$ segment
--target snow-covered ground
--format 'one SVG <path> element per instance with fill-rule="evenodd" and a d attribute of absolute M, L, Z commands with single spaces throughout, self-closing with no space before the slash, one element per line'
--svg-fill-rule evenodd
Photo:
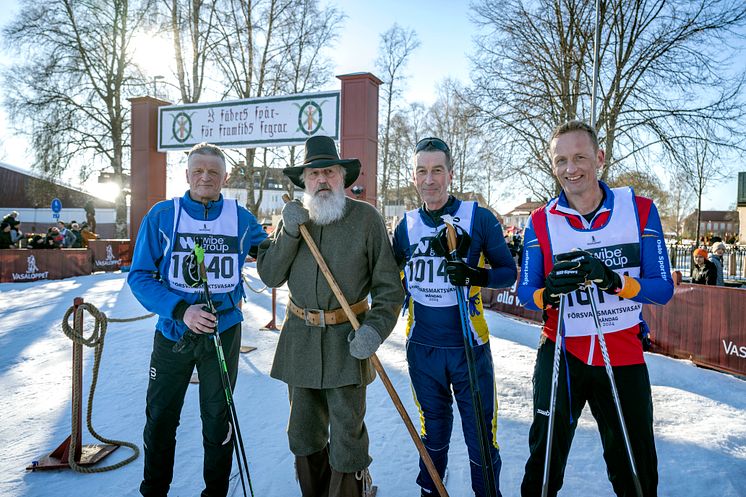
<path fill-rule="evenodd" d="M 142 457 L 124 468 L 101 474 L 80 474 L 67 470 L 28 473 L 24 467 L 56 447 L 70 432 L 71 343 L 60 330 L 60 320 L 76 296 L 81 296 L 114 319 L 146 314 L 127 287 L 124 274 L 99 274 L 72 279 L 30 283 L 0 284 L 0 439 L 0 496 L 137 496 L 142 469 Z M 646 355 L 653 386 L 661 497 L 746 497 L 746 381 L 697 367 L 688 362 L 656 355 Z M 278 332 L 258 330 L 271 319 L 271 299 L 269 291 L 248 294 L 242 342 L 258 349 L 241 357 L 235 399 L 248 457 L 256 497 L 289 497 L 299 495 L 285 433 L 288 409 L 285 385 L 268 377 Z M 500 484 L 504 497 L 517 497 L 528 451 L 527 437 L 531 416 L 531 379 L 539 328 L 488 311 L 500 404 L 499 435 L 503 465 Z M 141 443 L 149 362 L 155 318 L 143 321 L 109 326 L 94 407 L 93 427 L 105 437 Z M 416 497 L 417 451 L 380 381 L 369 387 L 367 421 L 371 439 L 372 473 L 381 497 Z M 613 496 L 605 471 L 599 437 L 588 409 L 581 418 L 570 457 L 561 496 Z M 178 435 L 175 477 L 170 496 L 196 496 L 201 490 L 202 449 L 196 387 L 189 387 Z M 417 419 L 410 391 L 404 352 L 403 319 L 378 355 L 413 419 Z M 455 419 L 447 487 L 452 497 L 471 496 L 465 446 Z M 86 348 L 84 388 L 87 396 L 91 373 L 92 351 Z M 130 455 L 128 448 L 121 448 L 102 462 L 109 465 Z M 278 290 L 278 320 L 283 319 L 286 290 Z M 98 443 L 85 429 L 84 421 L 83 443 Z M 262 288 L 251 267 L 252 287 Z M 241 495 L 240 486 L 233 480 L 233 495 Z"/>

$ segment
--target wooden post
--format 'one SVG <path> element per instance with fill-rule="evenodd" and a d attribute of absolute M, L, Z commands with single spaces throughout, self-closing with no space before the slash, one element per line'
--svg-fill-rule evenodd
<path fill-rule="evenodd" d="M 74 364 L 82 363 L 83 355 L 81 343 L 74 341 L 72 349 L 73 370 L 72 379 L 72 399 L 76 398 L 75 393 L 76 389 L 80 394 L 77 398 L 77 402 L 72 402 L 72 419 L 77 419 L 74 460 L 76 464 L 83 466 L 93 465 L 104 458 L 120 446 L 105 444 L 82 445 L 82 367 L 76 371 Z M 47 455 L 33 461 L 26 469 L 32 471 L 37 470 L 69 468 L 69 458 L 72 433 L 55 449 Z M 74 329 L 83 330 L 82 314 L 79 322 L 77 310 L 84 302 L 83 298 L 75 297 L 73 305 Z"/>
<path fill-rule="evenodd" d="M 263 330 L 271 330 L 275 331 L 279 329 L 276 326 L 276 288 L 272 288 L 272 317 L 269 323 L 268 323 L 263 327 L 259 329 Z"/>
<path fill-rule="evenodd" d="M 130 250 L 134 251 L 135 240 L 142 220 L 153 205 L 166 198 L 167 162 L 167 155 L 157 151 L 158 127 L 158 108 L 170 103 L 147 96 L 129 99 L 131 106 L 131 187 L 129 234 L 130 238 Z"/>
<path fill-rule="evenodd" d="M 342 158 L 356 157 L 361 161 L 361 170 L 360 175 L 353 185 L 347 191 L 349 196 L 352 187 L 362 187 L 362 192 L 350 196 L 361 199 L 375 206 L 377 202 L 378 114 L 378 87 L 383 82 L 371 73 L 356 73 L 336 76 L 341 80 L 341 121 L 340 152 Z"/>

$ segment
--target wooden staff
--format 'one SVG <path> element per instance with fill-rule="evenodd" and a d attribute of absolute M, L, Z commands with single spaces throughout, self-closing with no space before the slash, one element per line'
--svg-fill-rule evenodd
<path fill-rule="evenodd" d="M 374 352 L 369 359 L 382 381 L 389 395 L 404 423 L 441 497 L 450 497 L 433 463 L 393 385 L 376 354 Z M 334 294 L 344 311 L 355 331 L 361 326 L 356 315 L 352 310 L 313 239 L 305 225 L 301 224 L 299 228 L 301 234 Z M 290 197 L 286 193 L 282 198 L 286 203 L 290 201 Z"/>

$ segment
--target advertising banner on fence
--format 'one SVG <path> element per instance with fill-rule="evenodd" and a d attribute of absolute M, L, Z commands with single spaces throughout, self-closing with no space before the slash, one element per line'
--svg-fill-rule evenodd
<path fill-rule="evenodd" d="M 85 249 L 40 249 L 36 250 L 22 249 L 9 249 L 0 251 L 0 282 L 26 282 L 51 279 L 60 279 L 73 276 L 87 275 L 91 273 L 91 265 L 89 251 Z"/>
<path fill-rule="evenodd" d="M 93 240 L 89 241 L 89 249 L 91 252 L 93 267 L 93 271 L 116 271 L 120 269 L 122 265 L 129 262 L 127 260 L 129 252 L 130 242 L 128 239 L 103 239 L 101 240 Z"/>
<path fill-rule="evenodd" d="M 540 311 L 530 310 L 520 305 L 516 292 L 517 288 L 517 282 L 508 288 L 493 289 L 485 288 L 481 290 L 485 307 L 496 311 L 508 313 L 522 318 L 538 322 L 542 321 L 542 314 Z"/>
<path fill-rule="evenodd" d="M 302 145 L 308 137 L 320 134 L 339 140 L 340 91 L 327 92 L 205 103 L 165 106 L 159 108 L 158 150 L 162 152 L 168 151 L 187 150 L 198 143 L 207 142 L 230 148 L 249 148 L 294 145 Z"/>

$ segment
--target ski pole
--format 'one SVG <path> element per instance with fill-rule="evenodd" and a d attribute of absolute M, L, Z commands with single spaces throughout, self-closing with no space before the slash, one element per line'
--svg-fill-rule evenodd
<path fill-rule="evenodd" d="M 226 401 L 230 411 L 231 419 L 235 434 L 234 452 L 235 452 L 244 497 L 246 497 L 246 482 L 248 482 L 250 496 L 254 497 L 253 489 L 248 464 L 247 458 L 232 394 L 228 372 L 220 335 L 217 328 L 213 331 L 212 336 L 215 347 L 220 372 L 221 382 L 225 393 Z M 206 302 L 210 312 L 217 316 L 216 309 L 213 303 L 210 293 L 207 278 L 207 274 L 204 261 L 204 250 L 199 244 L 195 244 L 194 250 L 199 269 L 200 279 L 202 284 Z M 246 480 L 244 480 L 244 467 L 246 474 Z"/>
<path fill-rule="evenodd" d="M 489 446 L 490 442 L 485 429 L 485 419 L 475 362 L 472 347 L 471 326 L 470 328 L 468 309 L 464 294 L 464 287 L 457 286 L 456 289 L 464 346 L 469 378 L 469 382 L 479 443 L 483 480 L 488 497 L 496 497 L 496 488 L 494 478 L 494 470 Z M 455 229 L 450 223 L 445 222 L 447 233 L 448 248 L 450 252 L 451 260 L 460 260 L 457 251 L 457 242 Z"/>
<path fill-rule="evenodd" d="M 626 448 L 631 470 L 636 493 L 638 497 L 643 497 L 643 494 L 628 434 L 619 396 L 612 369 L 604 335 L 598 315 L 597 306 L 593 290 L 594 286 L 588 281 L 585 288 L 588 295 L 595 326 L 607 375 L 608 375 L 615 405 L 618 415 Z"/>
<path fill-rule="evenodd" d="M 371 363 L 378 374 L 408 431 L 437 490 L 441 497 L 449 497 L 441 478 L 414 426 L 396 390 L 376 354 L 370 356 Z M 326 280 L 355 331 L 361 326 L 356 315 L 351 308 L 308 230 L 302 223 L 299 228 L 301 234 Z M 286 203 L 290 201 L 289 195 L 284 194 L 283 199 Z"/>
<path fill-rule="evenodd" d="M 549 488 L 549 480 L 550 458 L 553 436 L 554 423 L 556 415 L 556 406 L 561 350 L 564 332 L 564 313 L 566 301 L 566 297 L 563 293 L 560 297 L 558 323 L 554 350 L 551 389 L 546 447 L 541 496 L 547 497 Z"/>

